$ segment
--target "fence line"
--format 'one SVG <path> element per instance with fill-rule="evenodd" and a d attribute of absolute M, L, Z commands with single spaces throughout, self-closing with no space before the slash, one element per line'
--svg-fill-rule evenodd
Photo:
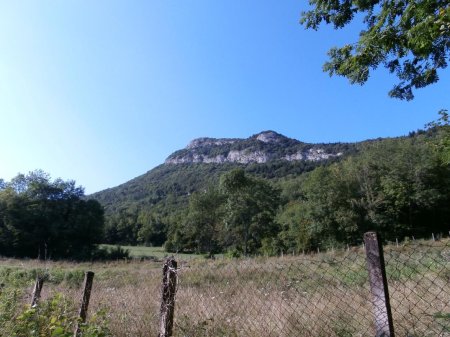
<path fill-rule="evenodd" d="M 365 234 L 365 246 L 335 249 L 317 254 L 283 254 L 283 258 L 271 257 L 177 261 L 172 258 L 165 262 L 161 283 L 161 266 L 154 263 L 123 263 L 111 268 L 106 265 L 96 271 L 96 281 L 93 285 L 89 311 L 93 314 L 104 309 L 112 336 L 125 337 L 169 337 L 292 337 L 296 336 L 315 337 L 372 337 L 376 336 L 395 337 L 450 337 L 450 240 L 421 241 L 417 240 L 381 247 L 374 233 Z M 57 269 L 50 269 L 40 296 L 42 302 L 59 291 L 72 298 L 79 296 L 85 274 L 78 271 L 65 271 L 63 276 Z"/>
<path fill-rule="evenodd" d="M 392 336 L 403 337 L 450 337 L 450 240 L 426 242 L 414 240 L 400 245 L 388 246 L 376 253 L 371 253 L 370 242 L 365 241 L 364 249 L 351 249 L 298 257 L 284 255 L 283 258 L 243 260 L 223 264 L 215 262 L 203 264 L 185 264 L 179 272 L 180 283 L 177 295 L 177 314 L 175 320 L 175 336 L 299 336 Z M 374 256 L 380 258 L 378 270 L 375 274 L 378 281 L 371 285 L 366 259 L 369 265 Z"/>

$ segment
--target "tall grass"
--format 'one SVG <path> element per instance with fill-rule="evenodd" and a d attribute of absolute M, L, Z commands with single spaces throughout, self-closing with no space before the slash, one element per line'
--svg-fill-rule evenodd
<path fill-rule="evenodd" d="M 249 259 L 179 260 L 178 283 L 176 299 L 174 337 L 221 336 L 273 337 L 291 337 L 295 336 L 326 337 L 374 336 L 371 299 L 364 252 L 361 248 L 319 254 Z M 9 259 L 0 261 L 0 283 L 6 284 L 0 298 L 0 311 L 9 305 L 8 317 L 3 317 L 13 325 L 19 311 L 30 299 L 34 279 L 38 273 L 48 273 L 48 280 L 43 289 L 42 302 L 56 293 L 62 293 L 79 304 L 84 271 L 91 270 L 96 272 L 89 312 L 106 311 L 108 326 L 113 336 L 157 336 L 157 330 L 162 272 L 162 263 L 153 261 L 119 261 L 107 263 L 42 262 Z M 450 336 L 450 241 L 441 241 L 384 247 L 396 336 L 409 337 Z"/>

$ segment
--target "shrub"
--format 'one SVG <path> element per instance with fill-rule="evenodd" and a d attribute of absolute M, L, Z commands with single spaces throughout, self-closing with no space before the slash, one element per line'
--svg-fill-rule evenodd
<path fill-rule="evenodd" d="M 13 291 L 8 293 L 0 298 L 0 306 L 6 307 L 11 303 L 14 305 L 6 311 L 4 315 L 0 316 L 0 321 L 2 327 L 0 330 L 0 335 L 4 336 L 25 337 L 40 337 L 44 336 L 53 337 L 72 337 L 78 319 L 73 302 L 66 298 L 63 294 L 59 293 L 33 307 L 28 305 L 21 309 L 17 307 L 17 292 Z M 111 336 L 108 326 L 107 314 L 105 310 L 100 310 L 92 315 L 88 321 L 81 325 L 82 337 L 107 337 Z"/>

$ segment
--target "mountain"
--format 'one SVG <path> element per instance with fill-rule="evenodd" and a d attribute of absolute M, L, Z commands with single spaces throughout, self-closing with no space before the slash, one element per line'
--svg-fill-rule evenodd
<path fill-rule="evenodd" d="M 116 187 L 107 189 L 93 194 L 89 197 L 99 200 L 105 208 L 107 216 L 128 207 L 138 207 L 151 208 L 158 204 L 167 202 L 166 198 L 182 198 L 217 181 L 221 174 L 237 167 L 242 167 L 249 173 L 268 179 L 280 178 L 290 175 L 294 175 L 311 170 L 317 166 L 337 160 L 346 155 L 355 152 L 357 148 L 357 143 L 346 143 L 314 144 L 302 142 L 282 135 L 273 131 L 264 131 L 246 139 L 228 138 L 200 138 L 192 140 L 186 147 L 169 155 L 164 164 L 158 166 L 144 174 Z"/>
<path fill-rule="evenodd" d="M 287 161 L 319 161 L 340 156 L 344 153 L 339 151 L 339 147 L 322 144 L 310 144 L 286 137 L 273 131 L 265 131 L 246 139 L 240 139 L 226 138 L 222 139 L 208 138 L 198 138 L 190 142 L 186 148 L 175 152 L 166 159 L 165 164 L 206 163 L 237 163 L 241 164 L 260 163 L 265 163 L 278 160 Z"/>
<path fill-rule="evenodd" d="M 196 191 L 207 189 L 211 185 L 217 184 L 221 175 L 237 167 L 243 168 L 249 174 L 265 179 L 276 180 L 293 177 L 312 170 L 318 166 L 337 161 L 357 151 L 360 143 L 311 144 L 287 137 L 273 131 L 265 131 L 245 139 L 229 138 L 200 138 L 192 140 L 186 147 L 169 155 L 165 162 L 144 174 L 116 187 L 107 189 L 88 196 L 97 200 L 105 207 L 107 227 L 114 228 L 114 233 L 107 234 L 109 242 L 120 242 L 135 243 L 138 236 L 136 224 L 145 221 L 150 217 L 164 223 L 166 228 L 174 221 L 183 216 L 183 212 L 187 208 L 189 195 Z"/>

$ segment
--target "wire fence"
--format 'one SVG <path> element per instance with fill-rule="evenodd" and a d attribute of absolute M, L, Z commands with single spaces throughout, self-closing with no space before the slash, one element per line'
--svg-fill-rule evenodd
<path fill-rule="evenodd" d="M 417 337 L 434 336 L 450 336 L 450 240 L 435 241 L 413 241 L 405 243 L 398 247 L 394 245 L 385 247 L 384 251 L 391 304 L 396 336 Z"/>
<path fill-rule="evenodd" d="M 284 337 L 299 336 L 323 337 L 362 336 L 376 336 L 374 310 L 367 268 L 366 254 L 362 248 L 351 249 L 311 255 L 287 256 L 280 258 L 241 260 L 230 262 L 214 262 L 199 264 L 186 264 L 180 268 L 175 324 L 176 336 L 280 336 Z M 410 242 L 384 248 L 386 271 L 395 335 L 405 337 L 450 336 L 450 240 L 435 242 Z"/>
<path fill-rule="evenodd" d="M 367 256 L 363 246 L 348 249 L 336 250 L 314 254 L 286 255 L 282 257 L 260 257 L 248 259 L 180 260 L 176 270 L 177 284 L 174 307 L 173 337 L 275 337 L 292 337 L 296 336 L 315 337 L 372 337 L 377 335 L 373 291 L 368 271 Z M 0 283 L 7 283 L 3 289 L 22 287 L 16 298 L 18 302 L 31 303 L 34 275 L 44 270 L 47 274 L 40 300 L 41 304 L 60 293 L 73 304 L 66 308 L 70 315 L 76 316 L 82 296 L 84 270 L 93 269 L 95 273 L 88 314 L 88 320 L 102 312 L 111 336 L 163 337 L 159 334 L 163 275 L 160 262 L 149 262 L 130 261 L 111 264 L 81 265 L 81 267 L 50 265 L 45 268 L 34 265 L 4 268 L 0 275 Z M 444 239 L 438 241 L 413 241 L 384 246 L 384 258 L 393 325 L 396 337 L 450 337 L 450 240 Z M 7 308 L 0 306 L 0 320 Z M 9 320 L 13 324 L 18 315 L 14 316 Z M 12 277 L 14 273 L 21 274 L 24 282 L 17 275 Z M 0 304 L 5 293 L 0 293 Z"/>
<path fill-rule="evenodd" d="M 177 303 L 175 325 L 179 336 L 279 336 L 283 337 L 298 336 L 349 336 L 356 332 L 371 336 L 375 335 L 371 324 L 370 305 L 370 294 L 364 256 L 355 251 L 342 254 L 276 258 L 244 260 L 232 262 L 216 263 L 182 267 L 179 274 L 179 287 L 176 299 Z"/>

